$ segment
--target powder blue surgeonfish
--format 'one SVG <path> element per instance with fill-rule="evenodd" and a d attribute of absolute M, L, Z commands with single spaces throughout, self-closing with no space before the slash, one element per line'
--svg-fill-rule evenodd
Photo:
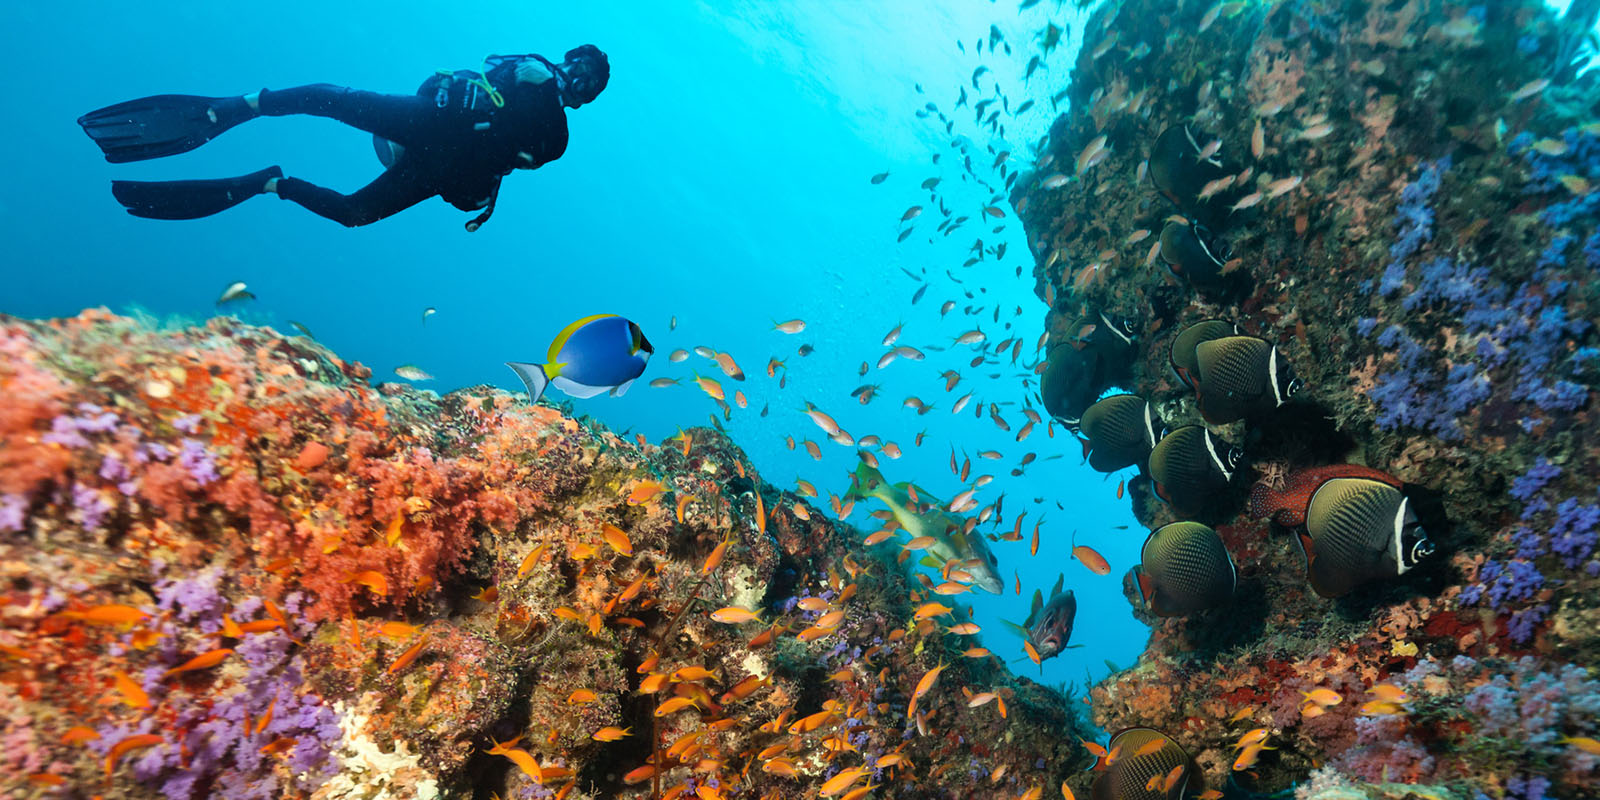
<path fill-rule="evenodd" d="M 550 345 L 545 363 L 506 362 L 526 384 L 531 402 L 536 402 L 550 384 L 575 398 L 588 398 L 609 390 L 613 396 L 621 396 L 644 371 L 649 357 L 654 351 L 637 324 L 618 315 L 602 314 L 579 319 L 562 330 Z"/>

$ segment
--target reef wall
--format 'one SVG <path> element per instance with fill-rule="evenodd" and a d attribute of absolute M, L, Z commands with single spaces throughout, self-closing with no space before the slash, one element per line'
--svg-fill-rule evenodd
<path fill-rule="evenodd" d="M 1075 737 L 1077 701 L 1011 673 L 923 601 L 904 567 L 869 554 L 856 530 L 828 520 L 803 497 L 773 489 L 720 432 L 697 428 L 659 444 L 623 439 L 589 422 L 484 386 L 440 396 L 393 384 L 368 385 L 369 372 L 310 341 L 224 319 L 172 331 L 91 309 L 72 319 L 36 322 L 0 317 L 0 750 L 0 792 L 19 797 L 724 797 L 836 796 L 871 785 L 883 797 L 968 797 L 981 790 L 1017 794 L 1057 784 L 1088 762 Z"/>
<path fill-rule="evenodd" d="M 1109 730 L 1147 724 L 1175 736 L 1220 786 L 1230 778 L 1252 790 L 1334 791 L 1342 779 L 1324 771 L 1313 788 L 1305 777 L 1323 765 L 1360 780 L 1453 785 L 1459 796 L 1578 797 L 1600 793 L 1600 681 L 1596 681 L 1600 456 L 1593 393 L 1600 371 L 1594 321 L 1600 313 L 1600 128 L 1594 79 L 1554 84 L 1547 79 L 1585 31 L 1566 30 L 1541 3 L 1353 2 L 1214 3 L 1134 1 L 1109 4 L 1093 17 L 1069 87 L 1073 110 L 1056 119 L 1039 165 L 1012 193 L 1036 257 L 1037 293 L 1050 304 L 1051 358 L 1044 399 L 1068 417 L 1113 384 L 1148 399 L 1169 428 L 1202 421 L 1193 391 L 1168 368 L 1172 339 L 1192 323 L 1219 317 L 1276 346 L 1306 386 L 1289 402 L 1247 421 L 1209 427 L 1247 457 L 1212 519 L 1238 567 L 1238 587 L 1232 604 L 1186 617 L 1158 619 L 1145 657 L 1092 691 L 1095 721 Z M 1409 571 L 1328 601 L 1311 591 L 1295 533 L 1244 513 L 1251 482 L 1275 486 L 1304 468 L 1341 463 L 1368 465 L 1401 479 L 1438 551 Z M 1099 313 L 1135 320 L 1139 353 L 1130 375 L 1105 379 L 1082 366 L 1084 342 Z M 1141 479 L 1132 495 L 1138 516 L 1153 528 L 1178 518 Z M 1267 728 L 1271 750 L 1236 747 L 1247 730 Z M 1188 141 L 1162 152 L 1158 136 L 1188 126 Z M 1378 704 L 1399 689 L 1405 702 Z"/>

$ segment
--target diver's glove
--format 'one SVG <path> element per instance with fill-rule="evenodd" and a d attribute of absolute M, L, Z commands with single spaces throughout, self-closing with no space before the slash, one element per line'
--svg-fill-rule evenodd
<path fill-rule="evenodd" d="M 517 82 L 538 85 L 554 77 L 549 69 L 538 59 L 528 58 L 519 62 L 514 72 Z"/>

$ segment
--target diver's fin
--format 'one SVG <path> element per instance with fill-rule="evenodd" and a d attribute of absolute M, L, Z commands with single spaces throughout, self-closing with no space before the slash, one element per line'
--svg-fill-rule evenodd
<path fill-rule="evenodd" d="M 112 181 L 112 193 L 131 215 L 144 218 L 175 220 L 202 218 L 218 213 L 264 192 L 268 179 L 283 178 L 282 170 L 275 166 L 250 174 L 232 178 L 151 182 L 137 181 Z"/>
<path fill-rule="evenodd" d="M 529 395 L 530 403 L 536 403 L 542 395 L 549 382 L 544 372 L 542 365 L 522 362 L 506 362 L 507 366 L 511 368 L 525 384 Z"/>
<path fill-rule="evenodd" d="M 77 119 L 84 132 L 99 145 L 109 163 L 122 163 L 145 160 L 178 154 L 195 149 L 236 125 L 260 115 L 241 96 L 219 98 L 169 94 L 148 97 L 116 104 L 90 112 Z"/>
<path fill-rule="evenodd" d="M 550 382 L 565 393 L 575 398 L 584 399 L 598 395 L 607 391 L 609 387 L 602 386 L 598 387 L 581 384 L 564 377 L 558 376 L 551 378 Z"/>

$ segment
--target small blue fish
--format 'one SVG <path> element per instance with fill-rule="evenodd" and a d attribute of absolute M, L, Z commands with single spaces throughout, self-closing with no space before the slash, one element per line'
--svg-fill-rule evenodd
<path fill-rule="evenodd" d="M 621 396 L 644 371 L 649 357 L 654 351 L 637 324 L 617 315 L 603 314 L 583 318 L 567 326 L 555 337 L 548 350 L 546 363 L 506 362 L 526 384 L 531 402 L 536 402 L 550 383 L 575 398 L 587 398 L 608 391 L 614 396 Z"/>

